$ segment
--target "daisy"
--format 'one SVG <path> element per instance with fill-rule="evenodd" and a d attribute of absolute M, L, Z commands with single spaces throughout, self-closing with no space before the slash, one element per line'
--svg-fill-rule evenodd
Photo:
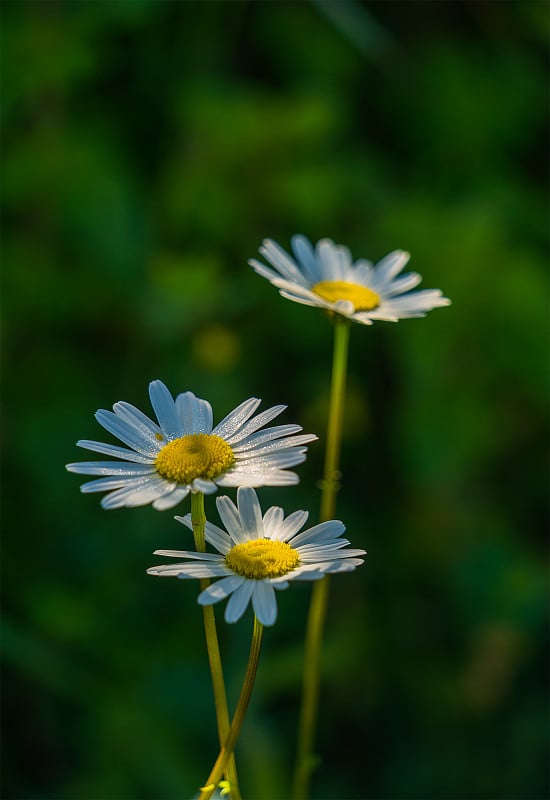
<path fill-rule="evenodd" d="M 180 393 L 175 400 L 162 381 L 156 380 L 149 385 L 150 400 L 159 424 L 127 402 L 116 402 L 112 411 L 100 409 L 95 414 L 98 423 L 129 447 L 122 447 L 89 440 L 78 440 L 77 446 L 118 459 L 114 461 L 79 462 L 66 465 L 69 471 L 81 474 L 103 476 L 80 486 L 83 492 L 108 491 L 100 503 L 106 509 L 141 506 L 151 503 L 157 511 L 172 508 L 191 492 L 209 494 L 216 492 L 218 487 L 294 485 L 299 482 L 298 476 L 286 468 L 302 463 L 307 449 L 304 445 L 316 439 L 315 435 L 306 434 L 296 435 L 303 428 L 294 424 L 264 427 L 287 407 L 279 404 L 253 416 L 261 401 L 253 397 L 242 403 L 213 428 L 212 408 L 208 402 L 198 398 L 191 392 Z"/>
<path fill-rule="evenodd" d="M 304 511 L 296 511 L 285 518 L 283 508 L 270 507 L 263 516 L 256 492 L 251 488 L 238 488 L 237 506 L 226 496 L 218 497 L 216 501 L 218 512 L 226 530 L 206 521 L 205 539 L 216 548 L 219 554 L 184 551 L 158 550 L 154 554 L 187 560 L 181 563 L 153 567 L 147 570 L 148 574 L 184 578 L 222 578 L 199 593 L 198 602 L 202 605 L 211 605 L 229 597 L 225 612 L 225 621 L 233 624 L 243 615 L 250 601 L 258 621 L 267 626 L 274 625 L 277 615 L 277 605 L 274 590 L 287 589 L 291 580 L 316 581 L 331 573 L 352 571 L 364 561 L 357 556 L 365 555 L 365 550 L 345 549 L 349 541 L 340 537 L 346 529 L 341 521 L 333 520 L 321 523 L 300 533 L 309 515 Z M 192 530 L 191 515 L 175 518 Z"/>
<path fill-rule="evenodd" d="M 422 281 L 418 273 L 410 273 L 397 277 L 409 260 L 409 254 L 399 250 L 393 251 L 374 266 L 368 260 L 360 259 L 354 263 L 348 249 L 327 239 L 320 240 L 314 248 L 308 239 L 300 234 L 291 238 L 293 258 L 273 240 L 265 239 L 259 251 L 272 266 L 274 270 L 253 259 L 248 262 L 258 274 L 268 279 L 279 291 L 282 296 L 304 305 L 315 306 L 348 318 L 356 322 L 369 325 L 375 320 L 397 321 L 403 318 L 421 317 L 434 308 L 450 305 L 450 301 L 437 289 L 410 292 Z"/>

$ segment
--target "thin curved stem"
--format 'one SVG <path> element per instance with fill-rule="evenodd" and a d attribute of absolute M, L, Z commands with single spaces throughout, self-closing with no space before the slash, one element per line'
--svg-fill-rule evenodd
<path fill-rule="evenodd" d="M 321 521 L 333 519 L 336 507 L 336 496 L 340 486 L 340 479 L 339 462 L 340 458 L 342 425 L 345 400 L 345 393 L 348 358 L 350 323 L 344 318 L 338 318 L 334 324 L 334 347 L 327 430 L 327 439 L 325 457 L 320 515 Z"/>
<path fill-rule="evenodd" d="M 328 575 L 313 585 L 306 632 L 302 696 L 298 730 L 297 752 L 292 795 L 295 800 L 308 800 L 311 775 L 316 764 L 313 748 L 318 711 L 320 680 L 320 663 L 324 626 L 330 585 Z M 339 317 L 334 322 L 334 348 L 327 431 L 327 438 L 322 486 L 320 521 L 327 521 L 334 517 L 340 477 L 339 466 L 347 368 L 350 324 L 346 319 Z"/>
<path fill-rule="evenodd" d="M 206 643 L 212 681 L 218 731 L 218 736 L 221 748 L 228 736 L 230 727 L 226 693 L 213 606 L 202 606 Z M 204 494 L 194 492 L 191 496 L 191 518 L 196 550 L 200 552 L 205 552 L 205 538 L 204 534 L 206 519 L 204 508 Z M 225 772 L 230 785 L 231 800 L 241 800 L 234 754 L 227 761 Z M 211 582 L 207 579 L 200 579 L 201 591 L 205 589 Z"/>
<path fill-rule="evenodd" d="M 229 731 L 227 738 L 222 746 L 217 759 L 204 785 L 201 789 L 199 800 L 209 800 L 218 785 L 236 745 L 249 703 L 256 676 L 263 634 L 263 626 L 254 616 L 254 625 L 248 663 L 241 693 Z"/>

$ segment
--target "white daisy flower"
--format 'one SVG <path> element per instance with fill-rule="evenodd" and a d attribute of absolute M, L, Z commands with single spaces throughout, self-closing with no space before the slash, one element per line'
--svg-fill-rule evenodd
<path fill-rule="evenodd" d="M 78 441 L 77 446 L 120 459 L 115 461 L 71 463 L 66 466 L 69 471 L 81 474 L 104 476 L 81 485 L 82 492 L 108 491 L 100 503 L 106 509 L 141 506 L 151 503 L 157 511 L 172 508 L 191 492 L 214 493 L 218 487 L 259 486 L 284 486 L 299 483 L 298 475 L 286 469 L 303 462 L 306 457 L 306 444 L 317 439 L 316 435 L 300 434 L 301 425 L 289 424 L 263 428 L 287 407 L 280 404 L 253 416 L 261 401 L 255 398 L 247 399 L 214 427 L 212 409 L 208 402 L 198 398 L 191 392 L 180 393 L 175 399 L 161 380 L 150 382 L 149 393 L 158 424 L 127 402 L 114 403 L 113 412 L 101 409 L 95 415 L 98 422 L 129 448 L 87 440 Z"/>
<path fill-rule="evenodd" d="M 147 570 L 148 574 L 184 578 L 222 578 L 199 593 L 198 602 L 202 605 L 211 605 L 229 597 L 225 612 L 225 620 L 231 624 L 240 619 L 251 600 L 255 615 L 263 625 L 270 626 L 276 622 L 277 606 L 274 590 L 287 589 L 291 580 L 319 580 L 327 574 L 352 571 L 363 562 L 364 549 L 344 549 L 350 542 L 340 537 L 346 529 L 342 522 L 335 520 L 324 522 L 300 533 L 309 515 L 304 511 L 296 511 L 285 518 L 283 508 L 270 507 L 263 516 L 256 492 L 250 488 L 238 488 L 237 507 L 227 496 L 216 498 L 218 511 L 226 531 L 206 521 L 205 539 L 216 548 L 219 554 L 184 551 L 158 550 L 154 554 L 187 560 L 181 563 L 153 567 Z M 175 518 L 192 530 L 191 515 Z"/>
<path fill-rule="evenodd" d="M 356 322 L 369 325 L 375 320 L 397 321 L 403 318 L 421 317 L 434 308 L 450 305 L 450 301 L 437 289 L 410 292 L 422 281 L 418 273 L 410 273 L 397 277 L 409 260 L 409 253 L 397 250 L 392 252 L 375 265 L 363 258 L 354 263 L 348 249 L 327 239 L 320 240 L 314 248 L 308 239 L 300 234 L 291 238 L 293 258 L 273 240 L 265 239 L 259 251 L 274 269 L 270 269 L 260 262 L 253 259 L 248 262 L 258 274 L 266 278 L 277 288 L 283 297 L 305 305 L 314 306 L 345 316 Z"/>

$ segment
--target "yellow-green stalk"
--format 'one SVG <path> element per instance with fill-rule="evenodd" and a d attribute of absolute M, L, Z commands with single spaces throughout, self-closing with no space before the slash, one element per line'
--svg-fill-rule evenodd
<path fill-rule="evenodd" d="M 294 800 L 308 800 L 311 776 L 316 762 L 314 752 L 314 738 L 318 712 L 320 677 L 320 663 L 324 625 L 329 591 L 329 575 L 316 582 L 313 587 L 306 632 L 304 662 L 302 698 L 299 721 L 297 751 L 292 793 Z M 339 466 L 347 368 L 350 322 L 346 319 L 337 315 L 334 319 L 334 346 L 325 456 L 320 515 L 320 522 L 334 519 L 340 477 Z"/>
<path fill-rule="evenodd" d="M 242 689 L 228 735 L 223 744 L 217 759 L 204 785 L 201 789 L 199 800 L 209 800 L 219 783 L 233 753 L 247 710 L 256 675 L 261 647 L 263 631 L 263 625 L 254 616 L 254 625 L 248 663 Z"/>
<path fill-rule="evenodd" d="M 222 747 L 229 734 L 230 728 L 227 700 L 213 606 L 202 606 L 207 651 L 212 679 L 215 706 L 220 747 Z M 200 552 L 205 552 L 205 538 L 204 534 L 206 519 L 204 508 L 204 494 L 194 492 L 191 496 L 191 518 L 196 550 Z M 231 800 L 241 800 L 238 783 L 235 759 L 232 752 L 223 768 L 230 786 Z M 210 580 L 201 578 L 200 585 L 201 591 L 208 587 Z"/>

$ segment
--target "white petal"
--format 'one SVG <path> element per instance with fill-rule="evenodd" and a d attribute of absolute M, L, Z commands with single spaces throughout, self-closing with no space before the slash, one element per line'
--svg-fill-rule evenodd
<path fill-rule="evenodd" d="M 299 481 L 299 477 L 296 473 L 285 470 L 263 470 L 256 472 L 249 471 L 244 469 L 240 470 L 229 471 L 216 480 L 217 484 L 224 487 L 232 487 L 247 486 L 257 488 L 263 486 L 285 486 L 296 485 Z"/>
<path fill-rule="evenodd" d="M 233 446 L 233 450 L 238 453 L 246 452 L 252 447 L 258 447 L 264 443 L 269 442 L 273 439 L 279 439 L 285 436 L 291 436 L 296 433 L 299 433 L 302 429 L 302 425 L 276 425 L 262 431 L 258 431 L 245 438 L 240 440 L 239 443 Z"/>
<path fill-rule="evenodd" d="M 392 297 L 408 291 L 414 288 L 421 283 L 422 277 L 417 273 L 408 273 L 391 282 L 384 290 L 384 297 Z"/>
<path fill-rule="evenodd" d="M 299 484 L 299 476 L 293 472 L 285 470 L 276 470 L 266 475 L 263 485 L 268 486 L 287 486 Z"/>
<path fill-rule="evenodd" d="M 106 509 L 125 507 L 127 498 L 131 495 L 140 490 L 154 485 L 155 477 L 159 482 L 159 486 L 163 486 L 164 491 L 157 496 L 162 496 L 163 493 L 169 493 L 175 485 L 165 481 L 161 478 L 157 478 L 157 476 L 146 476 L 142 478 L 129 479 L 127 483 L 104 497 L 101 501 L 101 506 Z"/>
<path fill-rule="evenodd" d="M 196 397 L 192 392 L 187 392 L 178 395 L 176 399 L 176 409 L 182 424 L 183 435 L 195 433 L 201 433 L 210 434 L 212 430 L 212 426 L 213 418 L 211 405 L 206 401 Z"/>
<path fill-rule="evenodd" d="M 342 246 L 335 245 L 330 239 L 321 239 L 316 246 L 316 255 L 321 264 L 321 272 L 323 280 L 341 280 L 345 278 L 347 269 L 351 264 L 351 257 L 348 249 Z"/>
<path fill-rule="evenodd" d="M 156 475 L 148 479 L 148 482 L 138 487 L 130 487 L 108 495 L 102 499 L 101 504 L 103 508 L 107 508 L 120 507 L 121 503 L 125 507 L 136 507 L 146 505 L 172 491 L 175 485 Z M 120 493 L 124 491 L 124 496 Z M 117 496 L 115 503 L 115 495 Z"/>
<path fill-rule="evenodd" d="M 306 460 L 306 448 L 291 448 L 289 449 L 284 449 L 280 452 L 269 452 L 265 454 L 252 452 L 244 458 L 236 459 L 235 468 L 255 471 L 269 469 L 282 469 L 296 465 Z M 280 445 L 284 448 L 284 442 Z"/>
<path fill-rule="evenodd" d="M 306 459 L 307 447 L 291 447 L 291 448 L 272 453 L 258 455 L 253 453 L 248 454 L 244 457 L 239 457 L 236 461 L 233 469 L 252 473 L 269 470 L 280 469 L 301 463 Z"/>
<path fill-rule="evenodd" d="M 411 311 L 406 310 L 400 311 L 398 316 L 395 321 L 400 321 L 398 320 L 405 319 L 422 318 L 426 317 L 427 311 L 433 309 L 428 309 L 423 311 L 417 310 L 409 310 Z"/>
<path fill-rule="evenodd" d="M 382 319 L 386 319 L 383 316 L 379 317 L 375 317 L 369 312 L 357 312 L 350 316 L 353 321 L 360 324 L 369 325 L 369 326 L 373 324 L 373 319 L 377 318 Z M 397 319 L 389 318 L 389 321 L 398 321 Z"/>
<path fill-rule="evenodd" d="M 391 281 L 406 265 L 410 258 L 410 254 L 404 251 L 396 250 L 387 255 L 376 264 L 374 280 L 371 286 L 375 291 Z"/>
<path fill-rule="evenodd" d="M 234 543 L 230 536 L 223 530 L 214 524 L 207 521 L 205 527 L 205 539 L 221 553 L 226 555 L 232 547 Z"/>
<path fill-rule="evenodd" d="M 262 431 L 256 432 L 242 440 L 237 444 L 233 446 L 234 453 L 242 453 L 276 439 L 293 435 L 300 432 L 303 428 L 299 425 L 291 424 L 275 426 Z"/>
<path fill-rule="evenodd" d="M 214 494 L 217 490 L 217 485 L 214 481 L 200 478 L 195 478 L 192 483 L 192 492 L 200 492 L 204 494 Z"/>
<path fill-rule="evenodd" d="M 286 278 L 297 282 L 302 285 L 305 281 L 305 277 L 294 261 L 284 249 L 274 241 L 266 238 L 259 249 L 262 256 L 270 263 Z"/>
<path fill-rule="evenodd" d="M 266 626 L 270 626 L 274 624 L 277 618 L 277 604 L 274 589 L 268 582 L 262 581 L 257 581 L 254 586 L 254 590 L 252 596 L 252 603 L 254 612 L 259 622 Z"/>
<path fill-rule="evenodd" d="M 135 428 L 157 448 L 162 447 L 162 440 L 158 438 L 162 433 L 161 428 L 152 421 L 138 409 L 132 405 L 121 400 L 113 405 L 113 410 L 115 414 Z"/>
<path fill-rule="evenodd" d="M 357 284 L 365 286 L 370 289 L 371 283 L 374 276 L 374 271 L 372 263 L 365 259 L 361 259 L 355 262 L 354 269 L 353 282 Z"/>
<path fill-rule="evenodd" d="M 297 510 L 289 515 L 279 527 L 272 539 L 279 541 L 287 541 L 303 527 L 307 520 L 309 515 L 307 511 Z"/>
<path fill-rule="evenodd" d="M 193 579 L 224 577 L 231 573 L 224 564 L 220 564 L 204 562 L 192 562 L 172 565 L 163 565 L 152 567 L 147 570 L 148 574 L 170 577 Z"/>
<path fill-rule="evenodd" d="M 95 413 L 95 417 L 100 424 L 117 438 L 143 455 L 155 457 L 158 450 L 158 446 L 152 444 L 151 440 L 145 436 L 133 426 L 110 411 L 100 409 Z"/>
<path fill-rule="evenodd" d="M 155 510 L 162 511 L 172 508 L 184 499 L 189 493 L 189 488 L 184 486 L 179 486 L 169 494 L 154 501 L 152 505 Z"/>
<path fill-rule="evenodd" d="M 218 563 L 223 563 L 223 560 L 219 554 L 193 551 L 173 550 L 155 550 L 153 554 L 159 556 L 175 558 L 185 558 L 197 561 L 210 561 Z"/>
<path fill-rule="evenodd" d="M 122 476 L 141 475 L 155 473 L 155 469 L 153 465 L 147 464 L 126 463 L 118 461 L 111 462 L 79 462 L 66 465 L 68 471 L 80 474 L 99 475 L 117 475 Z"/>
<path fill-rule="evenodd" d="M 291 240 L 291 246 L 294 253 L 302 268 L 303 273 L 310 283 L 315 284 L 321 280 L 321 272 L 315 256 L 315 252 L 311 243 L 305 236 L 299 235 L 294 235 Z"/>
<path fill-rule="evenodd" d="M 302 566 L 292 572 L 285 575 L 285 578 L 292 580 L 309 581 L 319 580 L 325 577 L 325 573 L 319 570 L 320 569 L 313 568 L 309 565 Z"/>
<path fill-rule="evenodd" d="M 212 431 L 213 434 L 225 439 L 233 434 L 249 419 L 260 404 L 261 400 L 254 398 L 250 398 L 242 403 L 225 417 Z"/>
<path fill-rule="evenodd" d="M 324 553 L 330 550 L 335 552 L 346 546 L 350 545 L 349 540 L 341 537 L 322 542 L 311 542 L 307 544 L 299 544 L 296 549 L 302 554 L 310 554 L 314 552 Z M 294 547 L 294 542 L 292 544 Z"/>
<path fill-rule="evenodd" d="M 296 293 L 294 293 L 284 290 L 280 290 L 280 294 L 282 297 L 307 306 L 321 308 L 329 311 L 333 305 L 329 303 L 321 298 L 311 294 L 311 297 L 302 297 Z"/>
<path fill-rule="evenodd" d="M 255 259 L 251 259 L 247 262 L 253 268 L 256 273 L 265 278 L 272 283 L 276 279 L 279 277 L 279 273 L 274 271 Z"/>
<path fill-rule="evenodd" d="M 233 573 L 222 561 L 217 564 L 213 562 L 207 564 L 206 562 L 201 563 L 190 563 L 186 564 L 184 569 L 180 571 L 178 578 L 205 578 L 224 577 L 231 576 Z"/>
<path fill-rule="evenodd" d="M 285 574 L 285 575 L 276 578 L 266 579 L 276 590 L 283 590 L 288 588 L 295 575 L 303 568 L 299 567 L 297 569 Z"/>
<path fill-rule="evenodd" d="M 290 585 L 288 580 L 284 580 L 282 579 L 271 580 L 269 581 L 275 590 L 279 591 L 286 590 Z"/>
<path fill-rule="evenodd" d="M 343 523 L 338 520 L 330 520 L 319 524 L 305 531 L 294 538 L 291 543 L 293 547 L 299 547 L 314 542 L 323 542 L 330 539 L 336 539 L 342 535 L 346 529 Z"/>
<path fill-rule="evenodd" d="M 350 559 L 346 560 L 341 560 L 326 564 L 320 565 L 325 574 L 334 574 L 344 572 L 349 572 L 354 571 L 356 567 L 364 563 L 364 559 Z"/>
<path fill-rule="evenodd" d="M 151 456 L 144 456 L 132 450 L 109 444 L 88 440 L 78 440 L 77 446 L 91 451 L 101 453 L 105 455 L 112 456 L 127 461 L 145 464 L 153 464 L 155 455 Z"/>
<path fill-rule="evenodd" d="M 300 555 L 301 561 L 306 562 L 306 560 L 310 563 L 316 559 L 319 561 L 327 560 L 334 557 L 335 558 L 345 557 L 345 553 L 341 554 L 342 549 L 348 547 L 350 544 L 349 540 L 342 538 L 324 543 L 312 543 L 299 546 L 296 548 Z"/>
<path fill-rule="evenodd" d="M 276 539 L 276 533 L 284 518 L 284 513 L 282 508 L 273 506 L 266 511 L 263 518 L 264 530 L 264 534 L 267 538 Z"/>
<path fill-rule="evenodd" d="M 263 521 L 261 507 L 256 493 L 253 488 L 248 488 L 242 487 L 238 489 L 237 498 L 237 503 L 241 524 L 242 533 L 246 540 L 252 540 L 264 537 Z"/>
<path fill-rule="evenodd" d="M 306 303 L 326 308 L 330 308 L 332 304 L 313 292 L 306 286 L 302 287 L 282 279 L 278 279 L 272 282 L 279 290 L 282 295 L 285 296 L 290 295 L 292 300 L 293 299 L 297 301 L 299 297 Z"/>
<path fill-rule="evenodd" d="M 174 519 L 182 524 L 183 524 L 188 527 L 192 532 L 193 529 L 190 512 L 183 516 L 175 516 Z"/>
<path fill-rule="evenodd" d="M 193 419 L 193 410 L 194 404 L 197 399 L 195 395 L 191 392 L 185 392 L 178 395 L 175 400 L 175 406 L 182 428 L 182 435 L 187 435 L 197 432 L 194 430 Z"/>
<path fill-rule="evenodd" d="M 216 504 L 219 515 L 227 531 L 235 543 L 241 543 L 247 541 L 247 539 L 242 532 L 239 513 L 233 502 L 226 496 L 216 497 Z"/>
<path fill-rule="evenodd" d="M 339 563 L 344 560 L 353 559 L 360 555 L 365 555 L 364 551 L 355 549 L 347 548 L 347 542 L 342 550 L 334 549 L 327 549 L 326 551 L 306 553 L 302 553 L 301 549 L 298 549 L 300 557 L 300 562 L 304 565 L 308 564 L 317 566 L 324 562 L 328 562 Z"/>
<path fill-rule="evenodd" d="M 353 315 L 355 311 L 355 306 L 350 300 L 340 299 L 334 302 L 333 306 L 333 310 L 338 313 L 344 316 L 349 317 Z"/>
<path fill-rule="evenodd" d="M 235 591 L 244 583 L 245 579 L 243 576 L 231 575 L 212 584 L 202 591 L 198 598 L 199 605 L 210 605 L 222 600 Z"/>
<path fill-rule="evenodd" d="M 423 312 L 431 310 L 433 308 L 450 305 L 448 298 L 443 297 L 440 290 L 424 290 L 413 292 L 392 298 L 388 302 L 387 306 L 401 314 L 406 311 L 414 311 Z"/>
<path fill-rule="evenodd" d="M 219 487 L 235 488 L 237 487 L 244 486 L 257 487 L 266 485 L 264 481 L 265 476 L 270 473 L 259 472 L 243 471 L 238 471 L 228 472 L 216 479 L 216 481 Z"/>
<path fill-rule="evenodd" d="M 367 325 L 372 325 L 375 319 L 394 322 L 398 322 L 398 317 L 385 313 L 378 308 L 376 310 L 368 312 L 358 312 L 354 314 L 352 318 L 356 322 Z"/>
<path fill-rule="evenodd" d="M 159 380 L 155 380 L 150 383 L 149 388 L 150 401 L 158 420 L 159 424 L 168 441 L 183 435 L 183 427 L 179 417 L 176 411 L 174 399 L 168 389 L 163 382 Z"/>
<path fill-rule="evenodd" d="M 246 471 L 252 474 L 257 473 L 264 473 L 278 471 L 282 471 L 289 467 L 298 465 L 302 463 L 306 460 L 307 448 L 292 448 L 291 450 L 253 458 L 237 462 L 234 468 L 242 471 Z"/>
<path fill-rule="evenodd" d="M 212 523 L 206 520 L 204 532 L 205 539 L 217 549 L 219 553 L 225 555 L 233 547 L 234 543 L 228 533 Z M 176 516 L 175 520 L 185 525 L 189 530 L 193 531 L 193 526 L 190 513 L 183 516 Z"/>
<path fill-rule="evenodd" d="M 81 492 L 88 493 L 99 491 L 109 491 L 113 489 L 118 489 L 122 487 L 138 487 L 149 479 L 149 474 L 137 477 L 133 476 L 120 476 L 106 477 L 84 483 L 80 488 Z"/>
<path fill-rule="evenodd" d="M 243 456 L 236 457 L 234 466 L 225 474 L 229 474 L 231 470 L 247 472 L 252 474 L 277 469 L 281 469 L 301 463 L 306 459 L 307 447 L 292 447 L 288 449 L 284 448 L 278 452 L 263 454 L 248 453 Z"/>
<path fill-rule="evenodd" d="M 245 450 L 241 450 L 241 444 L 234 445 L 233 449 L 236 457 L 238 456 L 240 460 L 254 457 L 275 452 L 284 449 L 290 449 L 295 447 L 299 447 L 317 440 L 317 436 L 313 434 L 305 434 L 290 436 L 283 434 L 271 437 L 270 441 L 262 441 L 263 438 L 260 433 L 257 433 L 247 439 L 247 445 Z M 257 445 L 255 445 L 255 437 L 257 437 Z M 266 433 L 270 432 L 269 428 Z"/>
<path fill-rule="evenodd" d="M 237 622 L 243 614 L 249 602 L 254 589 L 255 581 L 245 579 L 241 586 L 236 589 L 230 597 L 227 604 L 225 612 L 225 618 L 226 622 L 231 623 Z"/>
<path fill-rule="evenodd" d="M 249 436 L 272 420 L 286 409 L 286 405 L 279 405 L 270 408 L 259 414 L 246 424 L 234 431 L 234 433 L 226 437 L 226 441 L 230 444 L 239 442 Z"/>

